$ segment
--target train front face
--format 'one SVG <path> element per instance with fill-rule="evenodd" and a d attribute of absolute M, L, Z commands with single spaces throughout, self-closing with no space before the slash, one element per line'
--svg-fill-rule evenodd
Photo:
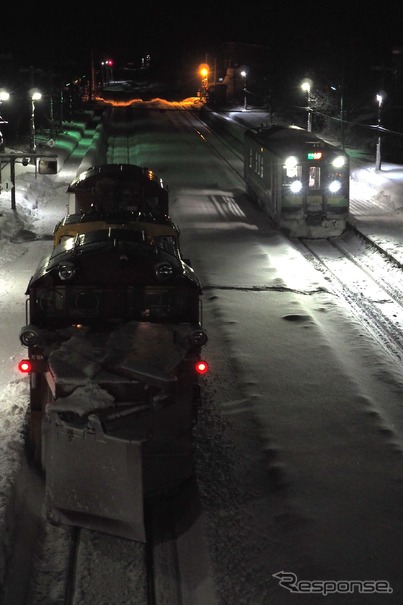
<path fill-rule="evenodd" d="M 198 368 L 201 350 L 208 339 L 200 324 L 200 284 L 192 269 L 177 256 L 149 243 L 138 232 L 109 229 L 104 232 L 87 233 L 58 245 L 40 264 L 28 286 L 29 310 L 28 324 L 21 332 L 21 342 L 27 346 L 33 366 L 31 385 L 31 415 L 35 423 L 32 431 L 46 476 L 48 506 L 53 522 L 80 526 L 85 516 L 84 526 L 133 539 L 143 539 L 142 498 L 179 485 L 193 473 L 193 428 L 197 417 L 199 377 L 206 370 L 206 366 Z M 126 469 L 124 474 L 101 477 L 102 482 L 90 486 L 91 499 L 87 500 L 89 470 L 86 460 L 104 469 L 112 468 L 110 462 L 119 456 L 131 464 L 118 468 Z M 106 501 L 103 486 L 104 481 L 114 482 L 116 488 L 113 502 Z M 136 504 L 123 511 L 112 508 L 114 502 L 126 501 L 129 492 Z M 60 467 L 65 468 L 64 481 L 60 482 Z M 70 499 L 70 493 L 80 493 L 80 498 Z M 74 473 L 68 474 L 68 468 L 75 468 Z M 119 485 L 123 491 L 119 498 Z"/>
<path fill-rule="evenodd" d="M 281 226 L 290 230 L 291 235 L 303 237 L 328 237 L 341 235 L 346 227 L 349 210 L 349 159 L 346 153 L 329 147 L 306 148 L 294 154 L 286 154 L 280 161 L 282 176 Z M 297 220 L 293 226 L 293 219 Z"/>
<path fill-rule="evenodd" d="M 151 245 L 143 232 L 129 229 L 111 229 L 82 234 L 67 240 L 55 247 L 39 265 L 28 286 L 29 302 L 29 323 L 48 329 L 56 329 L 80 323 L 93 327 L 132 320 L 170 323 L 187 322 L 197 324 L 199 320 L 199 299 L 201 288 L 193 269 L 181 260 L 175 249 L 167 252 L 167 247 Z"/>
<path fill-rule="evenodd" d="M 258 131 L 248 131 L 245 135 L 245 177 L 248 189 L 262 207 L 273 219 L 281 230 L 293 237 L 329 237 L 341 235 L 346 227 L 349 211 L 349 159 L 346 153 L 302 129 L 280 125 L 274 125 Z"/>
<path fill-rule="evenodd" d="M 145 233 L 122 229 L 108 229 L 103 231 L 86 233 L 61 243 L 40 263 L 28 286 L 27 324 L 22 330 L 20 336 L 22 344 L 28 347 L 29 356 L 34 372 L 42 373 L 46 371 L 46 359 L 50 350 L 77 333 L 107 333 L 130 323 L 161 325 L 169 328 L 173 338 L 181 342 L 180 352 L 176 351 L 171 356 L 178 361 L 175 367 L 168 358 L 166 363 L 172 372 L 183 372 L 183 368 L 188 368 L 197 392 L 198 376 L 197 370 L 202 348 L 208 339 L 201 323 L 201 287 L 193 269 L 169 248 L 151 245 Z M 185 336 L 178 336 L 178 325 Z M 150 359 L 150 354 L 142 346 L 146 356 Z"/>

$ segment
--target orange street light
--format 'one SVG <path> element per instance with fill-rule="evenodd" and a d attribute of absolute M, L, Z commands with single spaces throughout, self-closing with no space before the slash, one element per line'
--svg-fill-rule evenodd
<path fill-rule="evenodd" d="M 207 96 L 208 85 L 208 81 L 210 70 L 209 65 L 207 64 L 201 64 L 199 67 L 199 73 L 201 77 L 201 94 L 202 98 Z"/>

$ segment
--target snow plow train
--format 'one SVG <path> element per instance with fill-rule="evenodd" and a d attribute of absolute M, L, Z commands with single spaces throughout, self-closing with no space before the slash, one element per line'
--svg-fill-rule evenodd
<path fill-rule="evenodd" d="M 20 363 L 20 369 L 30 374 L 29 436 L 35 457 L 45 473 L 47 515 L 51 522 L 88 528 L 145 542 L 144 500 L 179 485 L 193 475 L 193 429 L 197 419 L 200 391 L 199 376 L 207 371 L 207 364 L 200 356 L 207 339 L 202 323 L 200 283 L 191 266 L 181 257 L 178 229 L 169 218 L 167 190 L 151 170 L 137 166 L 118 164 L 94 167 L 77 177 L 67 190 L 74 195 L 75 210 L 65 216 L 55 228 L 53 247 L 38 266 L 27 287 L 27 321 L 20 333 L 21 343 L 28 348 L 27 358 Z"/>

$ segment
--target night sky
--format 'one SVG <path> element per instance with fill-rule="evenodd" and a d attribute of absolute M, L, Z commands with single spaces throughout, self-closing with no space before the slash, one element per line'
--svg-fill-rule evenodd
<path fill-rule="evenodd" d="M 308 76 L 320 87 L 344 83 L 346 98 L 351 91 L 350 108 L 356 102 L 362 105 L 373 103 L 374 90 L 394 88 L 395 99 L 403 105 L 403 55 L 393 54 L 392 49 L 403 48 L 403 1 L 387 0 L 374 4 L 364 0 L 323 0 L 318 3 L 289 0 L 261 0 L 238 6 L 231 0 L 207 0 L 195 2 L 151 0 L 131 3 L 130 10 L 117 2 L 77 3 L 56 3 L 28 0 L 18 3 L 3 3 L 0 13 L 2 28 L 0 39 L 0 86 L 8 86 L 16 71 L 28 74 L 30 69 L 61 73 L 65 78 L 90 72 L 91 58 L 98 65 L 106 58 L 113 59 L 115 65 L 129 64 L 139 68 L 142 56 L 151 55 L 152 65 L 169 77 L 176 72 L 197 75 L 197 66 L 208 58 L 209 62 L 223 57 L 222 45 L 232 42 L 262 49 L 263 71 L 260 76 L 275 95 L 288 96 L 296 91 L 301 78 Z M 399 66 L 400 72 L 393 72 L 394 66 Z M 257 67 L 249 63 L 248 70 Z"/>
<path fill-rule="evenodd" d="M 147 53 L 169 62 L 204 54 L 217 48 L 224 42 L 239 42 L 267 46 L 275 50 L 279 61 L 284 60 L 284 68 L 290 67 L 289 62 L 302 56 L 312 65 L 329 56 L 333 61 L 339 57 L 346 61 L 359 57 L 367 62 L 387 59 L 392 45 L 403 46 L 403 3 L 399 0 L 387 0 L 375 4 L 362 0 L 323 0 L 319 3 L 290 0 L 261 0 L 257 2 L 243 3 L 246 8 L 238 7 L 230 0 L 191 2 L 151 0 L 131 3 L 130 10 L 117 2 L 77 3 L 55 3 L 26 0 L 18 3 L 2 3 L 1 12 L 2 34 L 0 40 L 0 55 L 15 54 L 23 62 L 36 65 L 45 61 L 62 62 L 67 60 L 86 61 L 86 55 L 92 51 L 97 55 L 112 55 L 119 60 L 135 60 Z"/>

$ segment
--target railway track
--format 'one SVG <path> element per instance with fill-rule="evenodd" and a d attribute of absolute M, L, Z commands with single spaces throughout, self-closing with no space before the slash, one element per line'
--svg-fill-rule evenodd
<path fill-rule="evenodd" d="M 184 538 L 178 539 L 183 521 L 189 515 L 180 511 L 184 505 L 187 509 L 200 510 L 195 482 L 191 481 L 175 493 L 148 500 L 146 508 L 147 542 L 141 543 L 89 530 L 66 526 L 55 526 L 47 522 L 43 513 L 34 543 L 29 583 L 24 605 L 38 605 L 38 603 L 72 605 L 79 603 L 98 603 L 102 595 L 102 603 L 115 603 L 133 605 L 182 605 L 189 601 L 187 595 L 203 571 L 202 556 L 194 570 L 196 576 L 192 577 L 192 568 L 187 561 L 188 552 L 193 549 L 201 555 L 204 547 L 193 531 L 191 544 Z"/>
<path fill-rule="evenodd" d="M 402 363 L 403 356 L 403 265 L 353 226 L 349 223 L 347 232 L 342 237 L 317 240 L 309 239 L 290 240 L 307 260 L 325 277 L 329 287 L 369 331 L 374 338 L 385 348 L 395 362 Z M 221 154 L 221 159 L 230 165 L 239 159 L 236 142 L 230 132 L 223 138 L 223 132 L 216 133 L 209 129 L 211 136 L 209 144 L 214 145 L 214 138 L 225 144 L 227 153 Z"/>
<path fill-rule="evenodd" d="M 341 238 L 314 240 L 297 240 L 295 245 L 303 255 L 325 278 L 330 288 L 369 331 L 376 340 L 382 345 L 395 361 L 401 362 L 403 358 L 403 293 L 402 266 L 354 228 L 350 228 Z"/>
<path fill-rule="evenodd" d="M 142 543 L 94 531 L 67 526 L 55 526 L 48 522 L 45 509 L 38 511 L 37 527 L 33 529 L 28 549 L 31 553 L 21 568 L 21 559 L 15 559 L 15 570 L 10 566 L 10 577 L 18 577 L 22 584 L 21 598 L 6 602 L 12 604 L 37 605 L 41 603 L 48 605 L 76 605 L 80 603 L 118 603 L 122 605 L 180 605 L 190 602 L 189 595 L 198 583 L 200 575 L 207 578 L 209 571 L 203 568 L 205 545 L 202 533 L 194 530 L 201 508 L 196 482 L 192 480 L 172 493 L 148 501 L 145 510 L 147 541 Z M 108 140 L 108 163 L 137 163 L 132 154 L 135 149 L 134 134 L 118 126 Z M 44 484 L 39 480 L 35 486 L 38 502 L 44 502 Z M 188 552 L 198 552 L 200 559 L 195 566 L 189 565 Z M 15 545 L 15 550 L 27 550 L 27 535 L 21 535 L 21 544 Z M 31 516 L 30 503 L 26 502 L 22 506 L 21 517 Z M 187 529 L 186 522 L 193 528 L 190 537 L 180 534 Z M 28 474 L 36 475 L 36 466 L 27 470 Z M 11 585 L 5 589 L 7 596 L 14 590 Z"/>
<path fill-rule="evenodd" d="M 347 232 L 342 237 L 316 240 L 312 239 L 289 239 L 302 254 L 325 278 L 330 288 L 369 331 L 374 338 L 385 348 L 395 362 L 402 363 L 403 356 L 403 265 L 362 233 L 354 226 L 349 223 Z M 215 132 L 209 129 L 212 136 L 209 141 L 211 147 L 215 139 L 225 144 L 226 154 L 221 154 L 221 159 L 230 165 L 241 176 L 235 162 L 239 160 L 238 143 L 231 133 Z M 353 208 L 357 209 L 356 201 Z"/>

